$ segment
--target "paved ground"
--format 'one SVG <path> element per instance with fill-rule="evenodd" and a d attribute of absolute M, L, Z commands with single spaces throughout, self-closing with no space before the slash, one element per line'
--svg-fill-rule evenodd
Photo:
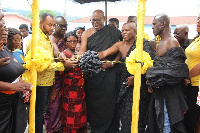
<path fill-rule="evenodd" d="M 25 131 L 25 133 L 28 133 L 28 125 Z M 87 133 L 90 133 L 92 131 L 88 130 L 87 129 Z M 45 128 L 44 126 L 44 130 L 43 133 L 46 133 Z"/>

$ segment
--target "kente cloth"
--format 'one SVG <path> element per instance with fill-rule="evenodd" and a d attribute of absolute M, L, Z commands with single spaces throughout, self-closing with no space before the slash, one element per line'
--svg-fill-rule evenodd
<path fill-rule="evenodd" d="M 116 71 L 115 67 L 111 67 L 111 68 L 106 69 L 106 71 L 101 71 L 97 74 L 96 74 L 91 77 L 86 77 L 85 82 L 86 101 L 87 105 L 88 116 L 88 120 L 90 124 L 91 128 L 91 131 L 95 133 L 116 133 L 118 130 L 118 122 L 119 124 L 118 118 L 116 110 L 116 100 L 118 91 L 116 81 Z M 120 36 L 119 33 L 115 27 L 109 26 L 104 26 L 103 28 L 93 34 L 88 38 L 87 45 L 87 50 L 95 51 L 98 52 L 103 51 L 110 47 L 116 42 L 118 41 Z M 111 60 L 115 60 L 113 59 L 117 56 L 116 55 L 112 55 L 108 57 L 105 59 Z"/>
<path fill-rule="evenodd" d="M 59 40 L 57 44 L 57 46 L 60 52 L 64 51 L 67 47 L 65 43 L 64 38 L 63 38 Z"/>
<path fill-rule="evenodd" d="M 87 113 L 85 97 L 84 84 L 84 76 L 80 68 L 71 68 L 69 71 L 65 70 L 63 75 L 62 76 L 63 80 L 62 91 L 62 105 L 63 111 L 62 109 L 63 127 L 63 132 L 66 133 L 86 133 L 87 121 Z M 72 56 L 69 52 L 65 51 L 63 52 L 66 57 L 69 58 Z"/>
<path fill-rule="evenodd" d="M 126 79 L 131 76 L 133 76 L 127 70 L 126 65 L 125 63 L 121 63 L 120 66 L 120 84 L 121 88 L 120 89 L 118 98 L 117 102 L 119 103 L 119 112 L 121 124 L 122 124 L 120 133 L 130 133 L 131 131 L 132 112 L 133 96 L 133 91 L 134 87 L 133 86 L 127 87 L 126 83 L 127 81 Z M 140 98 L 139 113 L 139 118 L 138 133 L 144 133 L 145 127 L 145 119 L 147 110 L 151 95 L 147 90 L 148 86 L 146 84 L 146 80 L 144 75 L 142 75 L 141 80 Z M 151 56 L 153 59 L 154 55 L 154 52 L 148 41 L 144 40 L 143 47 L 144 51 L 148 52 Z M 136 42 L 134 42 L 132 46 L 130 48 L 127 54 L 127 58 L 128 57 L 131 51 L 134 50 L 136 46 Z M 125 61 L 125 57 L 124 57 L 120 60 L 123 62 Z"/>
<path fill-rule="evenodd" d="M 164 104 L 164 99 L 165 101 L 171 127 L 171 133 L 177 133 L 186 132 L 183 122 L 184 117 L 184 113 L 187 111 L 188 107 L 185 101 L 184 96 L 184 88 L 183 90 L 184 79 L 189 77 L 189 71 L 187 65 L 185 64 L 185 60 L 186 58 L 184 54 L 184 50 L 180 47 L 174 47 L 167 51 L 165 55 L 163 56 L 156 56 L 154 59 L 154 66 L 148 69 L 146 75 L 147 81 L 148 79 L 148 84 L 153 87 L 153 92 L 148 111 L 147 116 L 147 128 L 146 132 L 151 133 L 158 133 L 163 132 L 164 124 L 164 112 L 163 108 Z"/>
<path fill-rule="evenodd" d="M 63 122 L 62 121 L 62 110 L 61 87 L 62 86 L 61 77 L 62 72 L 56 71 L 55 74 L 55 82 L 52 87 L 50 94 L 49 100 L 49 104 L 46 113 L 44 115 L 44 121 L 47 133 L 48 132 L 54 132 L 58 131 L 63 128 L 62 127 Z M 63 39 L 60 39 L 58 43 L 57 44 L 58 48 L 60 52 L 64 51 L 66 47 L 65 43 Z"/>

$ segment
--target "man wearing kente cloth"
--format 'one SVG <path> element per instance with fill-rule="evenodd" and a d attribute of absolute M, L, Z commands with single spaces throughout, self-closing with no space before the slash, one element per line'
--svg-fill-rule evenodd
<path fill-rule="evenodd" d="M 104 72 L 103 70 L 97 74 L 91 77 L 86 77 L 85 81 L 86 101 L 88 114 L 88 121 L 90 124 L 92 133 L 116 133 L 118 129 L 118 118 L 116 115 L 116 106 L 117 90 L 118 92 L 116 85 L 116 74 L 115 67 L 112 67 L 105 69 L 107 65 L 108 64 L 104 64 Z M 104 12 L 101 10 L 95 10 L 92 15 L 91 20 L 93 27 L 85 31 L 82 35 L 81 42 L 81 46 L 79 54 L 84 54 L 84 52 L 88 50 L 97 51 L 95 52 L 103 51 L 112 46 L 115 42 L 119 41 L 120 34 L 118 34 L 117 30 L 115 27 L 109 26 L 104 26 L 105 17 L 104 16 Z M 116 56 L 117 55 L 112 55 L 105 59 L 110 60 L 114 60 Z"/>
<path fill-rule="evenodd" d="M 121 62 L 124 62 L 122 63 L 116 64 L 114 65 L 119 65 L 120 85 L 119 94 L 117 100 L 117 102 L 119 106 L 119 117 L 121 124 L 121 128 L 120 133 L 129 133 L 131 132 L 132 112 L 133 96 L 134 82 L 134 76 L 129 73 L 127 69 L 125 61 L 126 61 L 126 57 L 128 57 L 132 51 L 136 48 L 136 35 L 137 31 L 135 23 L 128 22 L 123 24 L 122 29 L 122 33 L 123 41 L 116 42 L 113 46 L 104 51 L 100 52 L 98 52 L 99 57 L 102 59 L 119 51 L 121 55 Z M 138 133 L 144 133 L 145 127 L 146 127 L 145 122 L 146 114 L 151 96 L 151 94 L 147 91 L 148 87 L 146 83 L 145 75 L 142 75 L 141 80 L 140 99 L 139 112 Z M 149 53 L 152 58 L 154 57 L 154 52 L 151 46 L 148 41 L 144 38 L 143 45 L 143 49 L 144 51 Z"/>
<path fill-rule="evenodd" d="M 156 56 L 154 59 L 154 66 L 148 69 L 146 74 L 147 82 L 149 86 L 148 90 L 152 93 L 152 97 L 149 106 L 147 117 L 147 128 L 146 132 L 151 133 L 185 133 L 186 131 L 183 123 L 184 115 L 188 108 L 184 98 L 184 88 L 183 90 L 184 79 L 189 78 L 189 71 L 187 66 L 185 63 L 186 58 L 184 54 L 184 50 L 180 46 L 176 39 L 172 37 L 169 31 L 169 27 L 170 21 L 169 17 L 165 14 L 160 14 L 155 16 L 153 21 L 153 25 L 152 29 L 155 36 L 160 35 L 161 39 L 156 50 Z"/>

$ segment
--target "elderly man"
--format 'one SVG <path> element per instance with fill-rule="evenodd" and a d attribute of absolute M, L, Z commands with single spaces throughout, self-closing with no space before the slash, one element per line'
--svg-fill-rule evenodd
<path fill-rule="evenodd" d="M 174 36 L 177 40 L 182 48 L 185 50 L 190 43 L 191 41 L 191 39 L 188 39 L 188 35 L 189 29 L 187 25 L 177 25 L 175 29 L 173 35 L 174 33 Z"/>
<path fill-rule="evenodd" d="M 55 74 L 55 82 L 51 90 L 49 103 L 48 108 L 44 116 L 45 120 L 44 118 L 45 125 L 47 132 L 55 132 L 60 130 L 61 128 L 62 130 L 62 118 L 61 113 L 62 115 L 61 91 L 61 76 L 59 71 L 58 70 Z M 59 54 L 66 49 L 66 45 L 64 40 L 64 36 L 67 29 L 67 22 L 64 18 L 63 16 L 57 16 L 55 19 L 55 25 L 56 23 L 55 31 L 51 36 L 50 34 L 50 38 L 54 48 L 54 57 L 58 57 Z"/>
<path fill-rule="evenodd" d="M 188 108 L 184 98 L 184 94 L 183 90 L 184 79 L 189 77 L 189 71 L 185 61 L 186 58 L 183 49 L 179 45 L 178 41 L 170 34 L 169 28 L 170 21 L 169 17 L 165 14 L 160 14 L 155 16 L 152 24 L 153 24 L 152 28 L 155 36 L 160 35 L 161 39 L 157 47 L 154 60 L 154 66 L 148 69 L 146 74 L 147 82 L 149 86 L 149 91 L 153 94 L 150 102 L 147 120 L 148 120 L 147 127 L 147 132 L 152 133 L 173 133 L 186 132 L 185 128 L 183 123 L 184 115 Z"/>
<path fill-rule="evenodd" d="M 118 91 L 116 85 L 116 68 L 114 67 L 110 67 L 99 73 L 91 77 L 87 77 L 85 80 L 85 84 L 86 98 L 88 114 L 88 120 L 90 124 L 91 128 L 92 133 L 116 133 L 118 129 L 118 120 L 116 114 L 116 103 L 117 93 Z M 81 40 L 81 47 L 79 53 L 79 54 L 83 54 L 86 50 L 90 50 L 98 52 L 101 51 L 105 50 L 110 47 L 116 42 L 119 41 L 120 34 L 116 28 L 112 26 L 104 26 L 105 16 L 104 17 L 104 12 L 101 10 L 95 10 L 92 15 L 91 20 L 90 20 L 93 26 L 94 27 L 90 28 L 84 32 L 83 32 Z M 108 60 L 114 60 L 116 56 L 116 54 L 115 54 L 105 58 Z"/>

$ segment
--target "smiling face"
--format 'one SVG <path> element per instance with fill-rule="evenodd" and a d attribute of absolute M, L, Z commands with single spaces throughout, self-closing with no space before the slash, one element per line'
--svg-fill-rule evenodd
<path fill-rule="evenodd" d="M 136 27 L 135 23 L 125 23 L 122 27 L 122 33 L 121 34 L 124 40 L 124 41 L 128 41 L 136 37 Z"/>
<path fill-rule="evenodd" d="M 105 19 L 103 12 L 100 10 L 96 10 L 93 14 L 90 20 L 92 24 L 96 31 L 97 29 L 97 31 L 104 27 L 104 23 Z"/>

